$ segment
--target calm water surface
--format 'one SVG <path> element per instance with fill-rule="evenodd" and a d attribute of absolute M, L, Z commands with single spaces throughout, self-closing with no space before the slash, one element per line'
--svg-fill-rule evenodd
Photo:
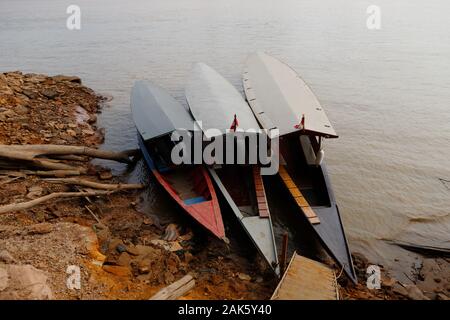
<path fill-rule="evenodd" d="M 107 129 L 106 148 L 119 149 L 136 146 L 136 134 L 129 112 L 129 92 L 136 79 L 150 79 L 167 88 L 184 105 L 183 87 L 192 63 L 202 61 L 212 66 L 242 91 L 240 75 L 246 56 L 256 50 L 263 50 L 290 64 L 310 85 L 322 103 L 341 138 L 326 142 L 326 159 L 352 248 L 369 256 L 372 260 L 399 271 L 413 263 L 415 255 L 389 244 L 385 240 L 394 240 L 450 248 L 450 182 L 447 186 L 439 178 L 450 180 L 450 2 L 443 0 L 376 0 L 382 11 L 382 30 L 370 31 L 366 28 L 366 9 L 373 1 L 341 0 L 288 0 L 278 1 L 256 0 L 241 1 L 235 0 L 131 0 L 127 1 L 113 0 L 0 0 L 0 71 L 21 70 L 27 72 L 79 75 L 85 84 L 97 91 L 114 97 L 100 117 L 101 125 Z M 82 9 L 82 31 L 66 30 L 66 7 L 74 2 Z"/>

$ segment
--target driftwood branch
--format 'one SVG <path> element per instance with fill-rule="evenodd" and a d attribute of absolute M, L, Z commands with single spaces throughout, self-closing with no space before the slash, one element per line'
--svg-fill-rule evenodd
<path fill-rule="evenodd" d="M 57 192 L 46 195 L 26 202 L 16 203 L 0 206 L 0 214 L 17 211 L 25 210 L 35 206 L 53 199 L 62 198 L 84 197 L 108 195 L 120 191 L 124 189 L 116 189 L 114 190 L 103 190 L 76 192 Z"/>
<path fill-rule="evenodd" d="M 56 156 L 58 157 L 71 155 L 72 156 L 86 156 L 94 158 L 113 160 L 126 163 L 131 163 L 130 156 L 137 154 L 138 150 L 129 150 L 120 152 L 116 152 L 80 146 L 54 145 L 0 145 L 0 158 L 7 159 L 29 161 L 39 161 L 35 158 L 46 156 L 49 157 Z M 40 160 L 43 161 L 47 160 Z"/>
<path fill-rule="evenodd" d="M 182 296 L 192 289 L 195 285 L 195 281 L 191 275 L 186 275 L 186 276 L 166 287 L 157 292 L 154 296 L 153 296 L 148 300 L 175 300 Z"/>
<path fill-rule="evenodd" d="M 51 158 L 63 160 L 76 161 L 85 161 L 85 158 L 81 157 L 83 156 L 71 155 L 55 155 Z"/>
<path fill-rule="evenodd" d="M 49 171 L 41 170 L 34 171 L 32 170 L 20 170 L 16 171 L 10 170 L 0 170 L 0 174 L 9 176 L 14 177 L 24 177 L 28 175 L 32 175 L 48 177 L 56 177 L 61 178 L 59 177 L 74 176 L 78 176 L 82 173 L 78 170 L 47 170 Z"/>
<path fill-rule="evenodd" d="M 44 180 L 53 183 L 60 183 L 74 185 L 78 185 L 96 189 L 111 190 L 124 190 L 141 189 L 145 186 L 141 184 L 109 184 L 99 183 L 88 180 L 77 178 L 50 178 Z"/>

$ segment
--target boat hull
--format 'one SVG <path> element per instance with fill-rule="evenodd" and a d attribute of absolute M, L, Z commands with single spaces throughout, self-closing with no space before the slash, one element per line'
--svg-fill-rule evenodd
<path fill-rule="evenodd" d="M 276 246 L 271 218 L 268 209 L 263 212 L 261 210 L 253 215 L 244 214 L 236 196 L 232 191 L 229 183 L 223 179 L 221 179 L 216 169 L 212 168 L 208 168 L 211 175 L 216 184 L 235 215 L 237 217 L 243 228 L 252 241 L 258 251 L 278 277 L 280 275 L 280 271 Z M 234 183 L 243 185 L 245 183 L 239 180 Z M 255 196 L 252 200 L 258 201 Z M 237 175 L 232 178 L 236 179 Z M 241 168 L 240 168 L 240 170 L 246 170 Z"/>
<path fill-rule="evenodd" d="M 305 164 L 303 150 L 299 141 L 298 137 L 284 138 L 281 141 L 281 153 L 286 162 L 286 172 L 294 186 L 289 185 L 286 181 L 286 177 L 280 169 L 280 176 L 294 201 L 296 201 L 300 212 L 299 213 L 306 218 L 316 234 L 323 247 L 350 279 L 356 284 L 357 280 L 351 255 L 340 214 L 332 189 L 331 184 L 325 164 L 323 163 L 319 166 L 310 166 Z M 299 194 L 304 197 L 304 201 L 299 201 Z M 286 145 L 288 138 L 290 143 Z"/>

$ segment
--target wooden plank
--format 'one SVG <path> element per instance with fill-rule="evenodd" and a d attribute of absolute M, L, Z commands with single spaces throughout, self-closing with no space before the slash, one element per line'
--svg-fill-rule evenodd
<path fill-rule="evenodd" d="M 191 275 L 184 276 L 184 277 L 159 291 L 148 300 L 175 300 L 182 296 L 189 291 L 195 286 L 195 281 Z"/>
<path fill-rule="evenodd" d="M 316 261 L 303 257 L 294 253 L 294 254 L 280 282 L 274 292 L 271 299 L 274 300 L 338 300 L 338 286 L 334 272 L 332 269 L 325 265 Z"/>
<path fill-rule="evenodd" d="M 258 212 L 260 217 L 269 217 L 270 213 L 268 205 L 263 182 L 260 172 L 260 168 L 257 166 L 253 166 L 253 177 L 255 188 L 256 193 L 257 201 Z"/>
<path fill-rule="evenodd" d="M 303 207 L 309 207 L 309 205 L 305 198 L 302 196 L 300 197 L 295 198 L 296 203 L 297 201 L 298 206 Z"/>
<path fill-rule="evenodd" d="M 302 209 L 306 217 L 310 218 L 314 218 L 317 217 L 314 211 L 308 206 L 309 207 L 302 207 Z"/>
<path fill-rule="evenodd" d="M 284 183 L 287 188 L 290 189 L 297 189 L 296 185 L 295 184 L 292 180 L 284 179 Z"/>
<path fill-rule="evenodd" d="M 297 197 L 303 197 L 303 196 L 299 189 L 295 186 L 296 187 L 291 188 L 293 187 L 288 188 L 291 194 L 294 198 Z"/>
<path fill-rule="evenodd" d="M 309 219 L 310 223 L 315 224 L 321 223 L 319 218 L 314 211 L 310 206 L 308 202 L 303 195 L 300 189 L 296 185 L 291 178 L 284 165 L 280 165 L 279 170 L 279 174 L 283 182 L 301 210 L 305 216 Z"/>

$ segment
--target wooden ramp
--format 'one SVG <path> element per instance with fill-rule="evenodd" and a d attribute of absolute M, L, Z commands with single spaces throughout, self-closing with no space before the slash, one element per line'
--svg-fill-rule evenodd
<path fill-rule="evenodd" d="M 294 253 L 292 258 L 280 282 L 272 295 L 271 300 L 339 300 L 338 288 L 334 271 L 322 263 L 309 259 Z"/>

